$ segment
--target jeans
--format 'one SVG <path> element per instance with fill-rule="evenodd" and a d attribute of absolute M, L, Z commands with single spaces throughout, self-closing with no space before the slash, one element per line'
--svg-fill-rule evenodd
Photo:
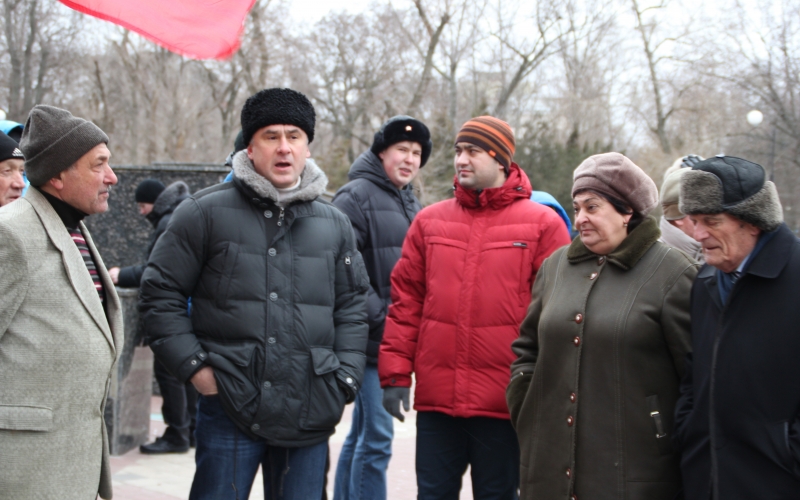
<path fill-rule="evenodd" d="M 416 468 L 418 491 L 418 500 L 458 500 L 462 477 L 470 464 L 474 500 L 514 500 L 518 499 L 519 475 L 519 448 L 516 434 L 509 420 L 482 417 L 458 418 L 435 412 L 417 412 Z"/>
<path fill-rule="evenodd" d="M 195 457 L 196 469 L 189 500 L 247 500 L 260 464 L 262 468 L 265 500 L 300 500 L 319 499 L 322 495 L 325 462 L 328 454 L 328 441 L 314 445 L 298 448 L 287 448 L 268 445 L 265 440 L 254 440 L 242 433 L 226 415 L 217 396 L 203 396 L 199 397 L 196 434 L 197 447 Z"/>
<path fill-rule="evenodd" d="M 386 473 L 391 454 L 391 447 L 393 436 L 393 425 L 392 418 L 382 405 L 382 390 L 379 383 L 377 366 L 368 364 L 365 369 L 363 383 L 356 397 L 352 418 L 352 426 L 341 450 L 335 475 L 334 500 L 385 500 L 387 495 L 387 482 Z"/>
<path fill-rule="evenodd" d="M 191 382 L 183 383 L 171 374 L 161 362 L 154 360 L 154 373 L 163 399 L 162 406 L 162 414 L 167 427 L 163 435 L 164 439 L 170 443 L 179 446 L 189 446 L 191 439 L 191 434 L 194 430 L 196 423 L 197 401 L 198 393 Z"/>

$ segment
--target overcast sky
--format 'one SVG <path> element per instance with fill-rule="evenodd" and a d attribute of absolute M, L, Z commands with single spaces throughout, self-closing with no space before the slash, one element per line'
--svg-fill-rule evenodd
<path fill-rule="evenodd" d="M 290 13 L 293 18 L 299 20 L 312 24 L 319 20 L 332 10 L 340 11 L 345 10 L 351 13 L 358 13 L 364 11 L 371 2 L 371 0 L 290 0 L 291 4 Z M 407 4 L 411 5 L 410 0 Z"/>

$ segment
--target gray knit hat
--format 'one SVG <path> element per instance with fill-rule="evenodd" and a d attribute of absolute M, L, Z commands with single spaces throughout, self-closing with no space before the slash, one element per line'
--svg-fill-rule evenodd
<path fill-rule="evenodd" d="M 767 180 L 766 172 L 762 166 L 744 159 L 720 155 L 698 163 L 682 177 L 680 189 L 680 210 L 687 215 L 727 213 L 766 232 L 770 232 L 778 228 L 783 221 L 783 212 L 776 188 L 773 182 Z"/>
<path fill-rule="evenodd" d="M 99 127 L 87 120 L 73 116 L 69 111 L 48 105 L 37 105 L 31 111 L 24 127 L 20 143 L 20 147 L 25 157 L 25 169 L 28 179 L 33 186 L 40 186 L 71 166 L 84 155 L 100 143 L 108 143 L 108 137 Z"/>

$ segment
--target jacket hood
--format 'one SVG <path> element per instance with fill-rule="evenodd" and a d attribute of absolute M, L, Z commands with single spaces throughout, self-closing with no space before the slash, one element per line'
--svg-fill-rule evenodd
<path fill-rule="evenodd" d="M 279 199 L 277 188 L 267 179 L 255 171 L 252 161 L 248 157 L 245 149 L 235 155 L 233 161 L 233 168 L 234 176 L 261 198 L 268 199 L 277 203 Z M 305 163 L 300 186 L 297 190 L 288 193 L 279 200 L 284 206 L 299 201 L 312 201 L 324 193 L 327 186 L 328 180 L 325 174 L 317 165 L 313 159 L 308 158 Z"/>
<path fill-rule="evenodd" d="M 387 175 L 381 160 L 374 152 L 368 150 L 363 153 L 355 160 L 350 168 L 348 175 L 348 180 L 363 179 L 368 180 L 388 191 L 393 192 L 407 190 L 413 190 L 411 183 L 401 189 L 397 188 L 391 181 Z"/>
<path fill-rule="evenodd" d="M 630 233 L 615 250 L 608 254 L 608 262 L 616 265 L 626 271 L 632 268 L 658 240 L 661 235 L 657 220 L 649 215 L 645 220 Z M 574 264 L 597 257 L 597 255 L 590 251 L 582 242 L 580 236 L 576 236 L 568 249 L 567 257 L 570 263 Z"/>
<path fill-rule="evenodd" d="M 158 197 L 154 203 L 152 211 L 145 217 L 155 226 L 163 216 L 174 211 L 180 203 L 191 195 L 188 185 L 182 181 L 178 181 L 169 185 Z"/>
<path fill-rule="evenodd" d="M 499 209 L 521 198 L 528 199 L 531 195 L 532 189 L 531 184 L 527 176 L 517 164 L 512 162 L 509 168 L 509 173 L 504 184 L 500 187 L 481 190 L 472 190 L 464 188 L 458 183 L 457 174 L 454 178 L 455 196 L 458 202 L 467 208 L 479 208 L 488 207 L 494 209 Z"/>

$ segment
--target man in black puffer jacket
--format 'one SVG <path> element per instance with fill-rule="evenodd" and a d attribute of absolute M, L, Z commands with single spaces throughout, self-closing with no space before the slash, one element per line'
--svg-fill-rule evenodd
<path fill-rule="evenodd" d="M 315 113 L 306 96 L 290 89 L 265 89 L 250 97 L 243 106 L 241 118 L 245 148 L 233 158 L 234 180 L 198 192 L 176 210 L 168 227 L 155 246 L 143 278 L 140 305 L 147 334 L 157 358 L 180 380 L 191 380 L 200 393 L 196 433 L 196 470 L 190 500 L 247 498 L 260 463 L 263 471 L 266 496 L 300 500 L 321 498 L 328 439 L 342 415 L 344 404 L 354 399 L 363 375 L 367 334 L 366 294 L 369 281 L 349 220 L 337 208 L 319 199 L 327 184 L 326 176 L 310 157 L 308 144 L 313 140 Z M 185 314 L 188 296 L 192 298 L 191 318 Z"/>
<path fill-rule="evenodd" d="M 429 130 L 423 123 L 408 116 L 399 115 L 389 119 L 375 134 L 372 147 L 356 159 L 349 172 L 350 181 L 337 192 L 333 203 L 349 217 L 356 234 L 359 251 L 363 254 L 370 281 L 368 300 L 369 336 L 364 382 L 356 399 L 351 429 L 342 448 L 336 472 L 334 500 L 380 500 L 386 498 L 386 470 L 390 459 L 393 434 L 392 418 L 382 405 L 382 393 L 377 372 L 378 348 L 382 339 L 385 319 L 390 299 L 390 274 L 400 256 L 403 242 L 411 222 L 422 206 L 414 193 L 411 183 L 430 155 L 432 147 Z"/>
<path fill-rule="evenodd" d="M 152 443 L 140 445 L 140 452 L 147 454 L 182 453 L 188 451 L 190 446 L 194 446 L 193 436 L 196 418 L 197 391 L 191 383 L 182 382 L 170 374 L 161 362 L 155 360 L 153 369 L 162 399 L 162 414 L 166 427 L 164 434 Z M 181 202 L 189 197 L 191 193 L 186 183 L 178 181 L 166 187 L 157 179 L 146 179 L 137 186 L 135 197 L 140 212 L 154 227 L 146 251 L 146 259 L 150 256 L 157 240 L 165 231 L 173 212 Z M 139 287 L 146 264 L 108 269 L 113 282 L 120 287 Z"/>

